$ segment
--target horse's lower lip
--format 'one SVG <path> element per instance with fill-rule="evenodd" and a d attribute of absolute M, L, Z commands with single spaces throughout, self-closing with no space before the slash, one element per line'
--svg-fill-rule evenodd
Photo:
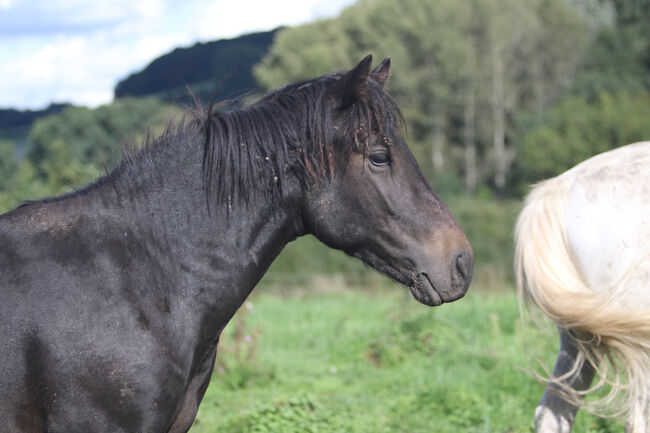
<path fill-rule="evenodd" d="M 421 303 L 428 306 L 436 306 L 441 305 L 444 301 L 429 278 L 427 274 L 423 273 L 424 278 L 420 278 L 412 285 L 409 288 L 414 298 Z"/>

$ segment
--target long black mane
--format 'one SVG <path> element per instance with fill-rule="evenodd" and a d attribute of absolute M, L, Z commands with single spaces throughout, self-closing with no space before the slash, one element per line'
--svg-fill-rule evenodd
<path fill-rule="evenodd" d="M 404 123 L 398 107 L 379 84 L 370 80 L 363 97 L 353 106 L 336 108 L 336 86 L 344 73 L 334 73 L 314 79 L 297 82 L 271 92 L 256 103 L 244 108 L 227 112 L 208 110 L 203 121 L 205 137 L 203 167 L 204 184 L 209 197 L 217 197 L 222 201 L 249 200 L 251 193 L 282 194 L 283 179 L 295 174 L 302 182 L 312 182 L 331 175 L 334 169 L 336 152 L 365 151 L 371 133 L 381 134 Z M 341 141 L 352 142 L 354 146 L 340 146 Z"/>
<path fill-rule="evenodd" d="M 292 175 L 306 183 L 326 179 L 334 170 L 336 152 L 365 152 L 370 134 L 383 134 L 394 128 L 403 127 L 404 122 L 398 107 L 371 74 L 363 96 L 353 106 L 336 108 L 337 86 L 344 73 L 340 72 L 294 83 L 273 91 L 251 105 L 228 111 L 221 111 L 211 106 L 206 110 L 198 105 L 178 123 L 170 122 L 163 133 L 155 137 L 149 133 L 140 147 L 133 143 L 122 143 L 122 162 L 108 174 L 82 189 L 57 197 L 24 203 L 21 207 L 33 203 L 58 200 L 73 195 L 83 194 L 104 184 L 112 183 L 114 188 L 120 188 L 115 180 L 140 176 L 148 170 L 156 170 L 154 162 L 158 153 L 173 154 L 176 147 L 189 136 L 197 135 L 203 144 L 202 178 L 208 206 L 248 202 L 260 196 L 270 200 L 281 196 L 284 181 Z"/>

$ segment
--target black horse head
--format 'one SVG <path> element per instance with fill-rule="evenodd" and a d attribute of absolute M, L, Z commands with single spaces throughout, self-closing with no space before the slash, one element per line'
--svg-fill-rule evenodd
<path fill-rule="evenodd" d="M 297 234 L 311 233 L 327 245 L 345 251 L 409 287 L 417 300 L 432 307 L 464 296 L 472 277 L 473 257 L 471 247 L 451 213 L 426 182 L 402 135 L 402 119 L 398 108 L 385 90 L 392 66 L 387 58 L 371 72 L 372 56 L 367 56 L 354 69 L 292 84 L 272 92 L 256 104 L 234 113 L 210 115 L 208 139 L 205 146 L 207 184 L 214 189 L 209 196 L 216 194 L 231 205 L 233 199 L 250 197 L 250 191 L 262 190 L 286 197 L 297 191 L 299 198 L 292 200 L 298 207 L 301 230 Z M 238 157 L 241 148 L 255 151 L 256 157 L 243 164 Z M 241 185 L 247 185 L 248 194 L 241 191 Z"/>
<path fill-rule="evenodd" d="M 332 145 L 329 165 L 333 167 L 330 180 L 316 183 L 306 190 L 305 217 L 308 230 L 329 246 L 343 250 L 409 287 L 414 297 L 422 303 L 432 306 L 458 299 L 464 295 L 472 278 L 473 254 L 469 243 L 449 210 L 437 196 L 424 178 L 401 133 L 399 111 L 384 90 L 390 74 L 390 60 L 386 59 L 374 70 L 370 71 L 371 57 L 368 56 L 349 72 L 332 77 L 327 93 Z"/>

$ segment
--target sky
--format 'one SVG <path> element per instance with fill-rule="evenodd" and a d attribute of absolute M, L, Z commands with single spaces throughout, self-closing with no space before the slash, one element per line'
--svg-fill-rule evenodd
<path fill-rule="evenodd" d="M 111 101 L 115 84 L 121 79 L 143 68 L 154 59 L 180 46 L 190 46 L 197 42 L 228 38 L 251 32 L 269 30 L 282 25 L 296 25 L 337 14 L 355 0 L 64 0 L 0 0 L 0 108 L 37 109 L 43 108 L 53 102 L 67 102 L 94 107 Z"/>

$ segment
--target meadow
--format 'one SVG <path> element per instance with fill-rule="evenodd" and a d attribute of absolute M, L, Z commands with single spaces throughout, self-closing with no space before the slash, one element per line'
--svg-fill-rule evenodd
<path fill-rule="evenodd" d="M 264 433 L 345 432 L 362 433 L 405 432 L 532 432 L 534 411 L 544 387 L 532 377 L 532 371 L 544 374 L 540 364 L 553 366 L 558 344 L 553 328 L 541 329 L 521 319 L 513 286 L 487 289 L 478 282 L 462 300 L 431 309 L 416 303 L 405 288 L 382 280 L 361 287 L 348 285 L 341 277 L 316 280 L 312 287 L 283 290 L 259 287 L 222 333 L 215 371 L 191 433 Z M 622 424 L 580 412 L 573 431 L 594 433 L 623 432 Z"/>
<path fill-rule="evenodd" d="M 249 299 L 223 332 L 213 377 L 191 433 L 533 432 L 533 413 L 545 387 L 531 373 L 544 374 L 541 364 L 552 369 L 559 341 L 550 323 L 542 330 L 520 316 L 512 280 L 512 229 L 528 185 L 559 173 L 594 154 L 650 137 L 650 11 L 650 0 L 490 0 L 357 1 L 338 16 L 276 31 L 273 43 L 255 66 L 248 64 L 249 49 L 228 49 L 228 55 L 205 55 L 206 43 L 174 52 L 155 61 L 143 72 L 117 86 L 115 96 L 130 94 L 146 97 L 117 97 L 113 103 L 93 109 L 71 106 L 32 123 L 0 127 L 0 214 L 25 200 L 68 192 L 90 182 L 121 158 L 117 143 L 126 137 L 142 142 L 147 124 L 158 135 L 173 113 L 180 119 L 182 109 L 167 102 L 188 100 L 188 85 L 207 104 L 217 88 L 219 99 L 244 94 L 252 89 L 229 90 L 230 84 L 248 83 L 266 91 L 293 81 L 351 67 L 370 52 L 377 60 L 390 55 L 395 66 L 389 89 L 405 115 L 408 142 L 428 179 L 456 216 L 475 252 L 475 279 L 465 299 L 432 310 L 416 303 L 405 288 L 391 283 L 363 265 L 308 238 L 297 241 L 281 254 Z M 573 432 L 623 432 L 621 422 L 600 419 L 580 411 Z M 155 67 L 156 63 L 172 65 L 173 74 Z"/>

